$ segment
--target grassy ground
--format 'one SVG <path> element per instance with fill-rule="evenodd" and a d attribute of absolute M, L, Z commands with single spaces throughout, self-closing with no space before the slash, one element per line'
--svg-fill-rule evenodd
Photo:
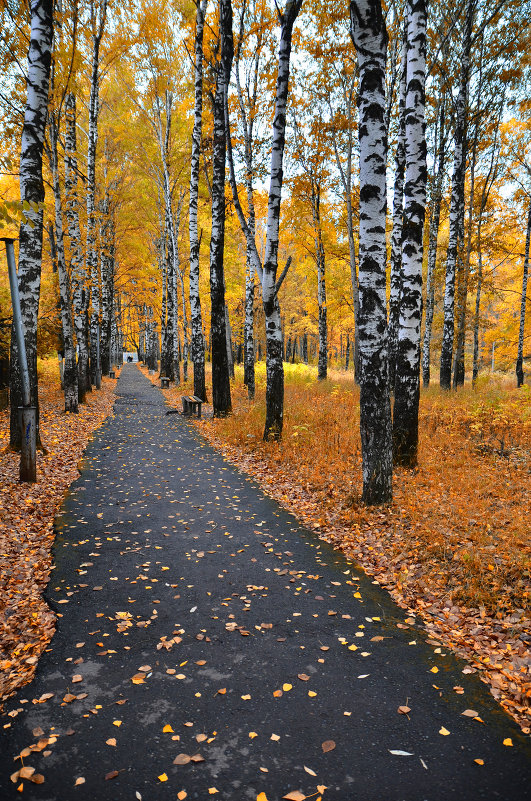
<path fill-rule="evenodd" d="M 286 364 L 284 434 L 281 443 L 263 443 L 262 436 L 265 411 L 265 365 L 257 364 L 257 398 L 249 403 L 238 366 L 232 387 L 233 415 L 224 419 L 208 419 L 198 424 L 207 438 L 226 452 L 230 459 L 255 476 L 269 492 L 325 538 L 357 560 L 406 607 L 424 616 L 429 632 L 466 657 L 490 684 L 493 694 L 528 730 L 530 696 L 529 625 L 531 529 L 531 388 L 515 389 L 501 377 L 482 380 L 476 390 L 468 386 L 455 393 L 442 393 L 437 386 L 422 392 L 420 410 L 420 448 L 418 469 L 395 471 L 393 504 L 387 508 L 368 509 L 361 504 L 361 457 L 359 427 L 359 394 L 350 376 L 341 371 L 331 371 L 329 381 L 317 382 L 315 368 Z M 180 394 L 192 391 L 189 384 L 168 390 L 170 400 L 180 406 Z"/>

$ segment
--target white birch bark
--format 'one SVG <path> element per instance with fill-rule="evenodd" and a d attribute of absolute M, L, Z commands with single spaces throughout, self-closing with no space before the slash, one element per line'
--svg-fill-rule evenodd
<path fill-rule="evenodd" d="M 319 181 L 312 174 L 311 179 L 311 200 L 317 270 L 318 288 L 318 333 L 319 339 L 318 362 L 318 369 L 317 374 L 318 380 L 325 380 L 327 377 L 328 345 L 326 287 L 326 262 L 322 236 L 320 209 L 320 198 L 321 190 Z"/>
<path fill-rule="evenodd" d="M 527 290 L 529 266 L 530 243 L 531 237 L 531 203 L 528 212 L 524 261 L 523 265 L 522 286 L 520 310 L 519 331 L 517 355 L 516 367 L 517 387 L 521 387 L 524 383 L 523 356 L 523 349 L 525 326 L 527 295 Z"/>
<path fill-rule="evenodd" d="M 78 392 L 79 402 L 85 402 L 86 393 L 90 388 L 88 340 L 85 322 L 88 299 L 88 276 L 84 261 L 79 220 L 78 179 L 77 170 L 76 99 L 74 93 L 67 93 L 65 100 L 65 154 L 64 163 L 65 185 L 65 206 L 69 244 L 69 270 L 72 288 L 75 334 L 78 351 L 77 369 L 78 373 Z"/>
<path fill-rule="evenodd" d="M 87 218 L 86 241 L 86 260 L 87 270 L 90 280 L 90 368 L 91 382 L 96 384 L 100 368 L 98 357 L 99 348 L 98 344 L 100 321 L 100 279 L 96 241 L 95 178 L 98 132 L 100 75 L 100 47 L 105 27 L 107 11 L 107 0 L 91 1 L 90 10 L 90 20 L 92 31 L 92 52 L 87 159 L 87 192 L 86 196 Z"/>
<path fill-rule="evenodd" d="M 407 39 L 407 67 L 405 109 L 405 169 L 401 285 L 393 425 L 393 453 L 395 464 L 411 467 L 416 466 L 418 455 L 418 419 L 420 388 L 420 356 L 422 296 L 423 234 L 424 229 L 427 175 L 425 125 L 426 25 L 426 0 L 408 0 Z"/>
<path fill-rule="evenodd" d="M 351 37 L 356 50 L 359 72 L 358 108 L 359 112 L 360 194 L 359 263 L 359 286 L 360 294 L 359 327 L 361 371 L 360 404 L 360 426 L 362 447 L 363 501 L 368 504 L 388 503 L 392 498 L 392 452 L 390 400 L 389 396 L 386 309 L 386 185 L 387 131 L 385 125 L 385 82 L 387 35 L 380 0 L 350 0 Z"/>
<path fill-rule="evenodd" d="M 27 90 L 21 144 L 20 169 L 20 192 L 26 219 L 20 226 L 19 240 L 18 283 L 30 381 L 31 404 L 36 407 L 36 437 L 39 444 L 39 417 L 37 363 L 37 324 L 40 294 L 41 264 L 42 254 L 44 185 L 42 178 L 42 159 L 48 99 L 53 31 L 53 0 L 31 0 L 31 25 L 27 74 Z M 13 330 L 11 341 L 10 404 L 10 446 L 19 449 L 21 444 L 21 434 L 18 418 L 18 407 L 23 404 L 21 380 L 16 347 L 16 338 Z"/>
<path fill-rule="evenodd" d="M 449 235 L 446 263 L 443 331 L 440 364 L 440 387 L 450 390 L 454 334 L 455 286 L 457 259 L 462 247 L 465 204 L 466 144 L 466 125 L 472 31 L 474 13 L 476 4 L 474 0 L 467 0 L 464 35 L 461 56 L 460 86 L 456 104 L 456 116 L 454 137 L 455 145 L 449 220 Z"/>
<path fill-rule="evenodd" d="M 445 101 L 444 96 L 441 100 L 438 123 L 437 151 L 436 155 L 437 165 L 433 181 L 433 190 L 431 200 L 431 208 L 429 228 L 428 260 L 427 267 L 426 290 L 425 322 L 422 355 L 422 364 L 423 384 L 426 388 L 430 382 L 431 358 L 431 343 L 434 309 L 435 286 L 434 281 L 434 275 L 437 258 L 439 229 L 444 177 L 445 145 Z"/>
<path fill-rule="evenodd" d="M 402 277 L 402 247 L 404 200 L 405 154 L 405 112 L 407 73 L 407 24 L 402 43 L 400 83 L 399 90 L 399 128 L 395 159 L 394 189 L 393 200 L 393 217 L 391 247 L 390 284 L 388 337 L 389 360 L 389 379 L 391 391 L 395 390 L 396 368 Z"/>
<path fill-rule="evenodd" d="M 190 177 L 189 208 L 190 271 L 189 276 L 189 292 L 192 335 L 191 340 L 191 357 L 193 362 L 194 386 L 194 395 L 206 401 L 205 368 L 205 354 L 202 324 L 202 315 L 199 288 L 199 266 L 200 244 L 198 232 L 198 204 L 200 161 L 202 127 L 203 83 L 203 34 L 207 0 L 197 0 L 195 41 L 194 122 L 192 136 L 192 143 Z"/>
<path fill-rule="evenodd" d="M 67 271 L 64 244 L 62 198 L 59 175 L 58 152 L 58 141 L 60 133 L 60 121 L 61 109 L 49 114 L 48 124 L 49 138 L 49 148 L 48 152 L 54 197 L 54 209 L 55 241 L 59 287 L 64 356 L 63 381 L 65 412 L 78 413 L 78 380 L 73 328 L 70 279 Z"/>

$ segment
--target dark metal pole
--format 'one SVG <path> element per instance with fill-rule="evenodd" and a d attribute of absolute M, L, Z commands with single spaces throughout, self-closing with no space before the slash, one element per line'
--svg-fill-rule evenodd
<path fill-rule="evenodd" d="M 21 442 L 20 481 L 36 482 L 36 408 L 31 405 L 30 379 L 27 361 L 18 285 L 13 238 L 0 238 L 5 242 L 13 313 L 13 320 L 17 344 L 17 352 L 21 376 L 23 404 L 19 409 L 21 413 L 22 438 Z"/>

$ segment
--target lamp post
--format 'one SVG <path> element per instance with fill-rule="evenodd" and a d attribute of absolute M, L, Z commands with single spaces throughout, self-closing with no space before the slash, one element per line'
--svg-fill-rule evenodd
<path fill-rule="evenodd" d="M 30 379 L 27 361 L 18 285 L 13 238 L 0 237 L 5 243 L 11 296 L 19 366 L 21 375 L 23 406 L 19 407 L 22 431 L 20 469 L 19 476 L 21 481 L 36 482 L 36 407 L 31 405 Z"/>

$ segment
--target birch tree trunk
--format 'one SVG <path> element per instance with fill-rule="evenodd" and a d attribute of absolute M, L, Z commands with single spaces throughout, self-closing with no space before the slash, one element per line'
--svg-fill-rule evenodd
<path fill-rule="evenodd" d="M 285 140 L 286 113 L 289 79 L 291 46 L 293 26 L 301 8 L 302 0 L 288 0 L 283 13 L 279 13 L 281 28 L 280 34 L 273 128 L 265 251 L 263 266 L 258 254 L 254 235 L 246 220 L 239 200 L 233 160 L 227 103 L 225 108 L 230 181 L 234 202 L 239 221 L 246 238 L 253 265 L 261 283 L 266 333 L 266 417 L 264 429 L 264 440 L 280 439 L 282 435 L 284 395 L 283 348 L 282 328 L 278 293 L 291 263 L 290 257 L 277 281 L 280 206 L 283 177 L 283 159 Z"/>
<path fill-rule="evenodd" d="M 266 328 L 266 417 L 264 431 L 264 440 L 281 439 L 283 424 L 284 390 L 284 375 L 282 355 L 282 332 L 278 296 L 281 280 L 277 281 L 280 206 L 283 177 L 283 159 L 285 140 L 286 112 L 289 82 L 291 46 L 293 26 L 302 5 L 302 0 L 287 0 L 284 13 L 280 15 L 281 23 L 273 130 L 265 250 L 262 274 L 262 291 Z M 280 279 L 285 276 L 286 269 Z"/>
<path fill-rule="evenodd" d="M 65 412 L 78 413 L 78 381 L 72 317 L 72 306 L 70 282 L 66 266 L 63 229 L 63 216 L 58 159 L 58 149 L 60 110 L 49 114 L 48 126 L 50 147 L 49 156 L 54 197 L 55 227 L 55 241 L 59 286 L 64 358 L 63 383 L 65 406 Z"/>
<path fill-rule="evenodd" d="M 86 197 L 87 215 L 86 246 L 86 259 L 87 269 L 90 279 L 90 301 L 91 305 L 90 320 L 90 369 L 91 383 L 98 385 L 101 367 L 98 358 L 99 348 L 100 310 L 100 279 L 98 267 L 98 254 L 96 246 L 95 175 L 98 132 L 100 75 L 99 76 L 100 47 L 106 21 L 107 5 L 107 0 L 101 0 L 99 8 L 99 15 L 93 0 L 90 7 L 90 20 L 92 28 L 92 59 L 90 93 L 88 142 L 87 157 L 87 193 Z"/>
<path fill-rule="evenodd" d="M 444 175 L 445 112 L 443 97 L 440 108 L 438 127 L 438 148 L 436 173 L 434 177 L 429 228 L 428 261 L 427 267 L 425 323 L 422 356 L 422 365 L 423 383 L 425 387 L 429 386 L 430 378 L 431 342 L 434 308 L 434 274 L 437 258 L 438 233 L 439 231 Z"/>
<path fill-rule="evenodd" d="M 48 100 L 53 32 L 53 0 L 31 0 L 31 30 L 28 54 L 27 93 L 21 143 L 20 170 L 20 185 L 21 201 L 31 206 L 25 212 L 26 221 L 21 224 L 19 238 L 18 284 L 30 382 L 31 403 L 36 409 L 36 436 L 39 444 L 39 417 L 37 363 L 37 323 L 40 294 L 43 224 L 42 204 L 45 196 L 42 174 L 42 158 Z M 11 339 L 10 382 L 10 446 L 16 449 L 21 448 L 21 433 L 18 417 L 18 407 L 22 405 L 22 388 L 14 328 Z"/>
<path fill-rule="evenodd" d="M 361 370 L 360 407 L 360 426 L 362 447 L 363 501 L 367 504 L 384 504 L 392 500 L 392 440 L 388 372 L 386 290 L 386 185 L 387 131 L 385 127 L 385 82 L 387 35 L 380 0 L 350 0 L 350 32 L 357 54 L 359 82 L 360 219 L 359 240 L 359 283 L 360 295 L 359 328 Z"/>
<path fill-rule="evenodd" d="M 405 160 L 404 209 L 402 247 L 402 274 L 397 353 L 393 426 L 393 453 L 395 464 L 411 467 L 416 467 L 418 451 L 418 417 L 420 390 L 420 343 L 422 308 L 423 233 L 424 229 L 427 175 L 425 125 L 426 24 L 426 0 L 408 0 L 407 65 L 405 112 Z"/>
<path fill-rule="evenodd" d="M 467 0 L 465 27 L 461 57 L 460 85 L 456 105 L 456 116 L 454 137 L 455 143 L 449 222 L 449 235 L 446 264 L 443 331 L 440 364 L 440 387 L 449 390 L 451 386 L 451 376 L 454 334 L 455 285 L 457 260 L 462 248 L 465 204 L 466 146 L 466 126 L 472 30 L 476 0 Z"/>
<path fill-rule="evenodd" d="M 391 245 L 390 289 L 389 306 L 388 344 L 389 354 L 389 379 L 391 391 L 395 390 L 397 352 L 402 280 L 402 251 L 404 200 L 405 153 L 405 114 L 407 71 L 407 37 L 404 36 L 402 45 L 401 68 L 399 95 L 399 130 L 395 158 L 394 190 L 393 199 L 393 219 Z"/>
<path fill-rule="evenodd" d="M 78 398 L 81 403 L 85 401 L 86 393 L 90 388 L 88 343 L 85 322 L 85 316 L 88 300 L 88 277 L 84 261 L 78 211 L 77 141 L 76 124 L 76 99 L 74 93 L 67 93 L 65 100 L 65 157 L 64 162 L 65 184 L 65 199 L 67 230 L 70 243 L 69 253 L 70 257 L 69 269 L 72 287 L 75 333 L 78 351 L 77 371 L 78 375 Z"/>
<path fill-rule="evenodd" d="M 101 336 L 100 351 L 102 375 L 108 375 L 111 367 L 111 330 L 114 300 L 115 256 L 115 233 L 114 210 L 111 206 L 108 191 L 106 192 L 102 207 L 101 238 L 101 270 L 102 292 Z"/>
<path fill-rule="evenodd" d="M 202 324 L 202 314 L 199 287 L 199 267 L 200 245 L 198 230 L 198 201 L 202 126 L 203 56 L 203 34 L 207 0 L 197 0 L 195 43 L 195 83 L 194 122 L 192 136 L 191 169 L 190 176 L 189 209 L 190 272 L 189 277 L 189 289 L 191 324 L 192 331 L 191 340 L 191 357 L 193 362 L 194 380 L 194 395 L 206 401 L 205 368 L 205 354 Z"/>
<path fill-rule="evenodd" d="M 255 291 L 254 274 L 254 270 L 251 259 L 251 254 L 247 250 L 246 269 L 245 302 L 244 343 L 244 383 L 247 387 L 248 395 L 249 400 L 253 400 L 255 395 L 255 371 L 254 367 L 255 363 L 254 346 L 254 297 Z"/>
<path fill-rule="evenodd" d="M 325 254 L 323 245 L 320 212 L 320 184 L 312 175 L 311 180 L 311 194 L 312 214 L 314 229 L 318 285 L 318 322 L 319 344 L 317 380 L 323 380 L 327 378 L 327 314 L 326 291 L 325 260 Z"/>
<path fill-rule="evenodd" d="M 230 0 L 220 0 L 220 21 L 221 57 L 216 66 L 216 82 L 213 106 L 214 125 L 213 146 L 212 203 L 212 225 L 210 251 L 211 332 L 212 340 L 212 396 L 214 416 L 225 416 L 231 412 L 231 402 L 229 368 L 227 354 L 225 314 L 224 247 L 225 221 L 225 182 L 226 140 L 227 136 L 225 107 L 227 99 L 233 53 L 232 16 L 232 8 Z"/>
<path fill-rule="evenodd" d="M 520 312 L 519 331 L 517 357 L 516 366 L 517 388 L 521 387 L 524 383 L 523 356 L 523 349 L 526 311 L 527 293 L 531 231 L 531 205 L 530 203 L 528 214 L 526 235 L 525 252 L 523 268 L 522 287 Z"/>

